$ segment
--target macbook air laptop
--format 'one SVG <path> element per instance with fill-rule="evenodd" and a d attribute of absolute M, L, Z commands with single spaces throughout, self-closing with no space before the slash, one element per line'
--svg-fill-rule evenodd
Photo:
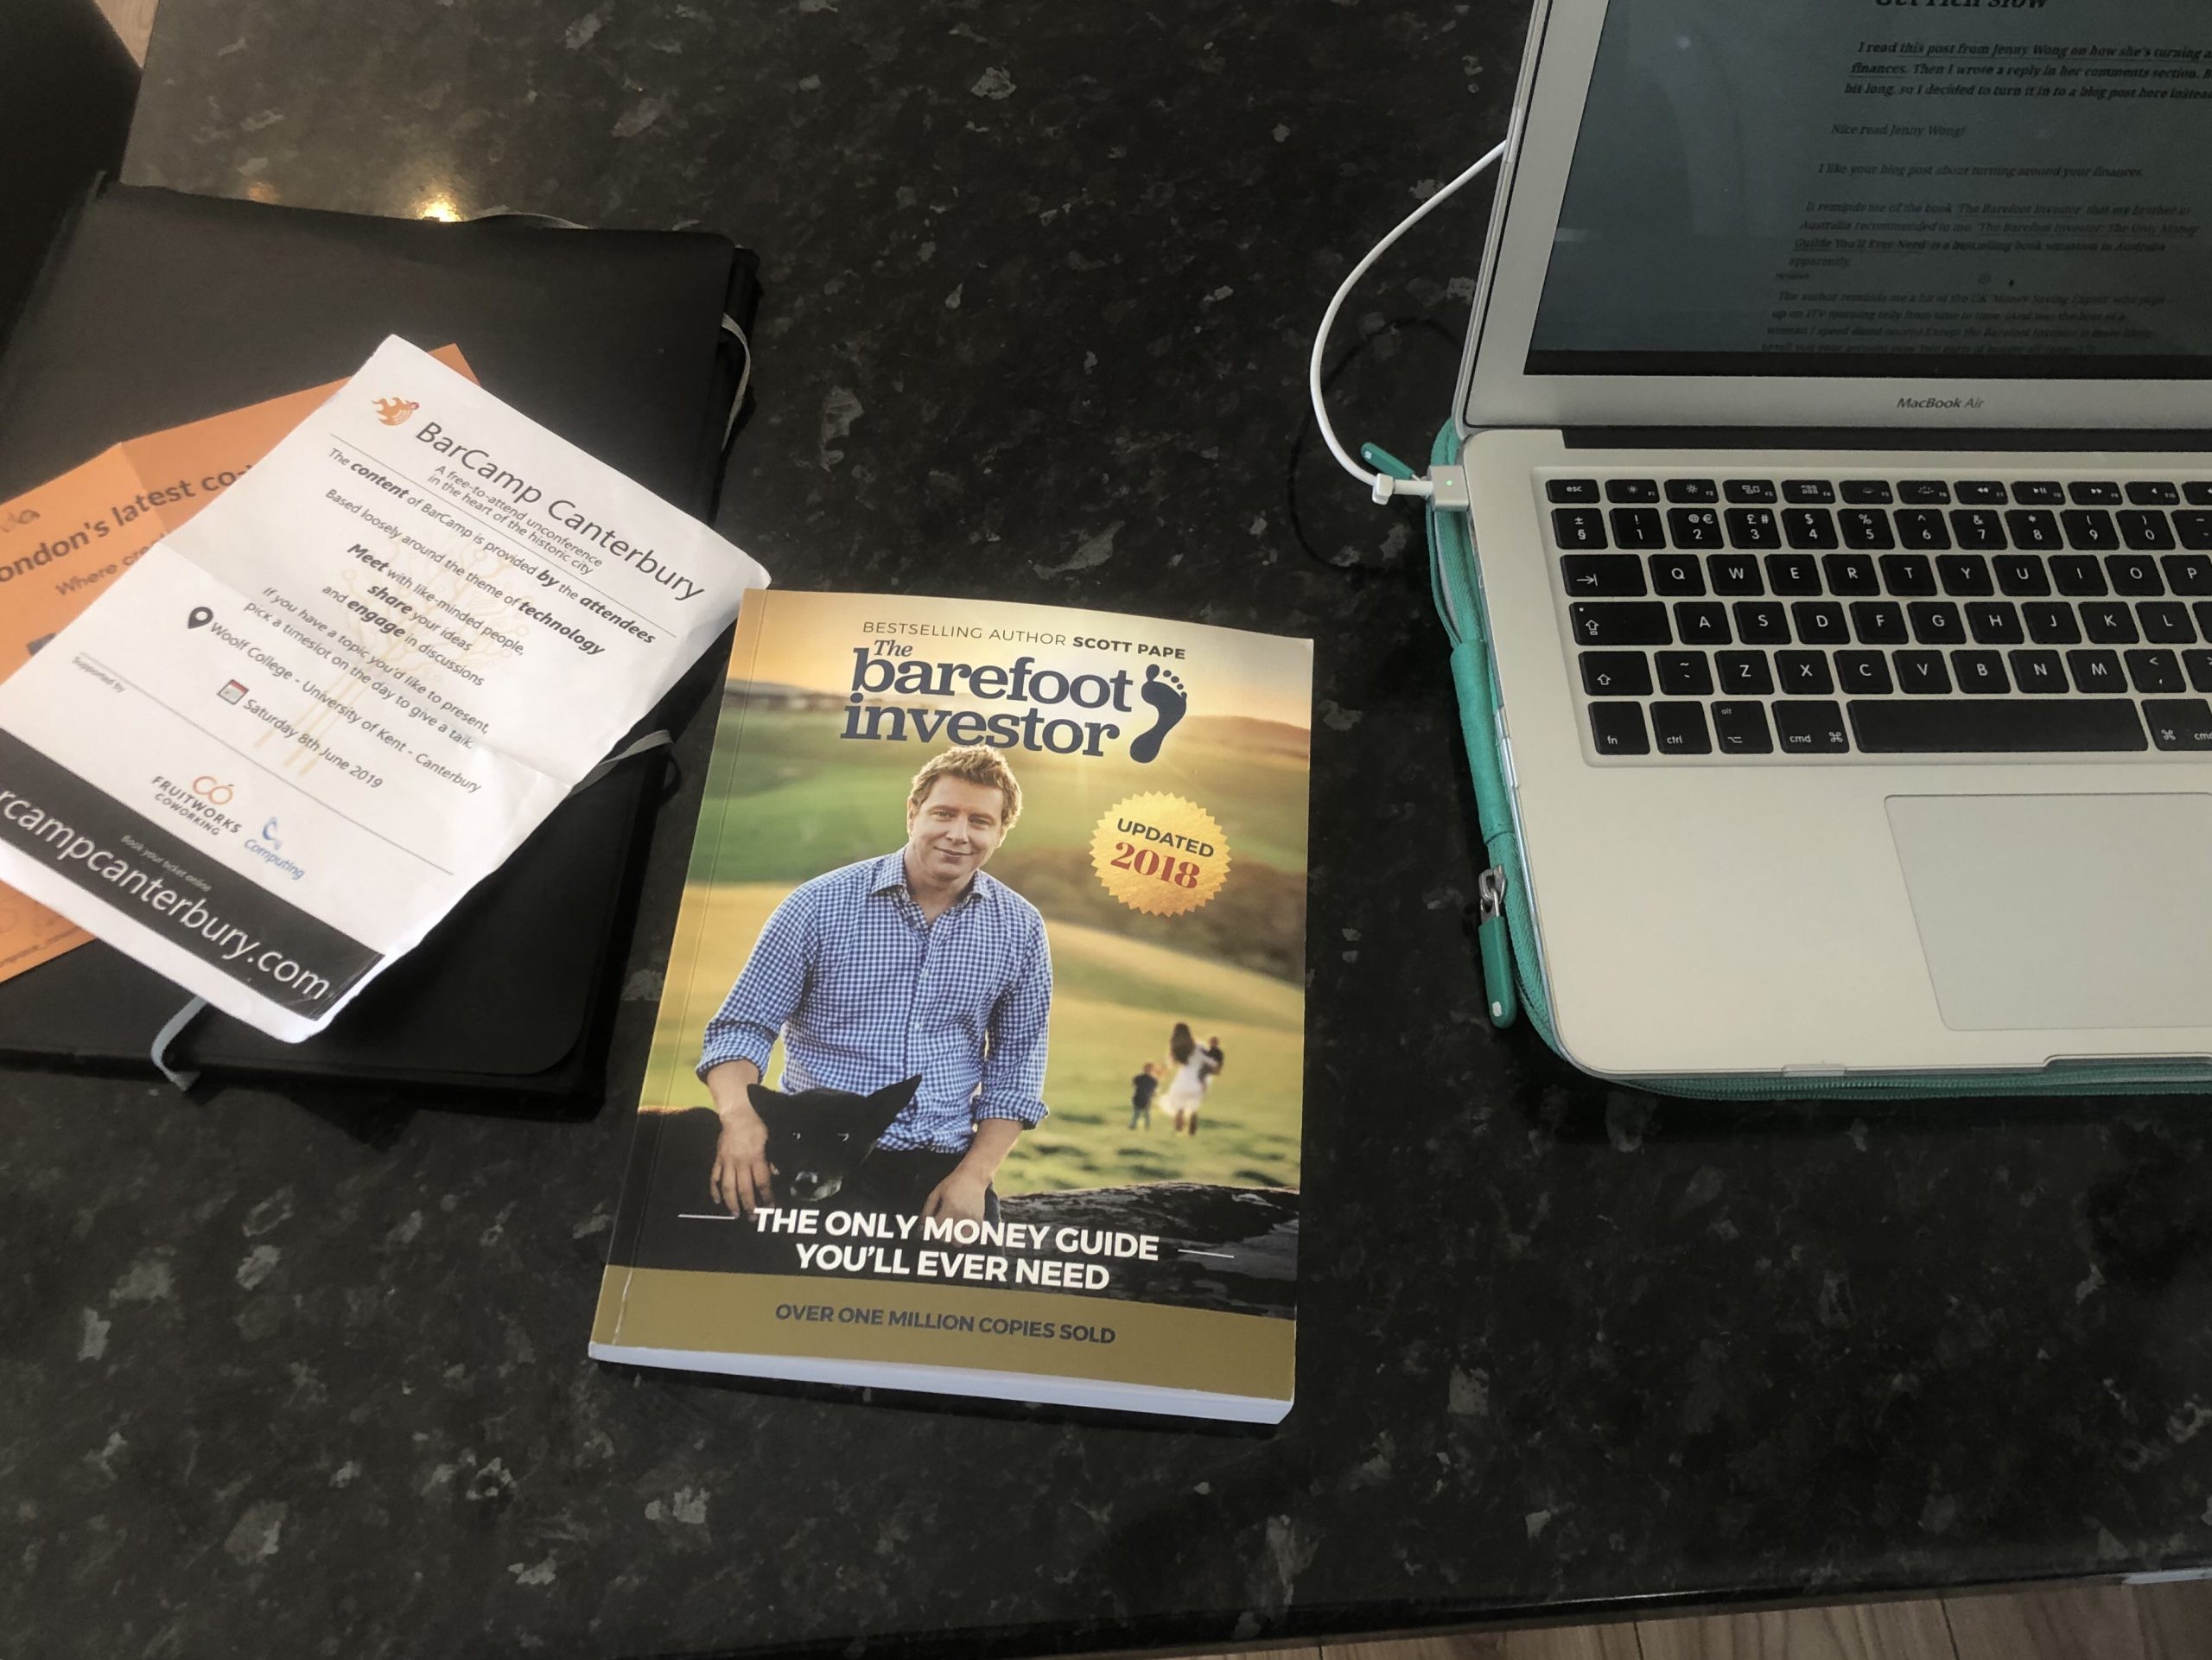
<path fill-rule="evenodd" d="M 1468 503 L 1502 697 L 1500 722 L 1556 1034 L 1572 1060 L 1615 1076 L 2022 1070 L 2145 1058 L 2212 1065 L 2212 13 L 2200 0 L 1821 5 L 1757 0 L 1539 0 L 1459 389 L 1463 474 L 1435 474 L 1439 505 Z"/>

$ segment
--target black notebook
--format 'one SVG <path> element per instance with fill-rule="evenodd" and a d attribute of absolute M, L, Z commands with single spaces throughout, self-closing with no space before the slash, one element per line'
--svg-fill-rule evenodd
<path fill-rule="evenodd" d="M 68 469 L 116 442 L 348 376 L 392 333 L 426 348 L 455 343 L 486 390 L 683 509 L 710 519 L 758 290 L 753 256 L 708 232 L 577 232 L 518 219 L 450 226 L 320 213 L 117 186 L 91 200 L 54 249 L 0 361 L 0 499 Z M 649 755 L 625 763 L 558 808 L 527 843 L 323 1033 L 300 1045 L 281 1043 L 213 1010 L 200 1015 L 168 1052 L 171 1065 L 228 1075 L 337 1078 L 574 1097 L 597 1088 L 639 854 L 664 770 Z M 96 941 L 0 984 L 0 1060 L 148 1066 L 155 1035 L 188 999 L 176 986 Z"/>

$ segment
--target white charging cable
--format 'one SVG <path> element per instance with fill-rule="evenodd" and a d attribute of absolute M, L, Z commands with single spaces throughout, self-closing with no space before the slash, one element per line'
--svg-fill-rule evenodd
<path fill-rule="evenodd" d="M 1357 283 L 1387 251 L 1424 217 L 1501 158 L 1507 144 L 1503 140 L 1454 179 L 1436 191 L 1377 243 L 1351 270 L 1332 299 L 1316 334 L 1309 369 L 1309 392 L 1319 428 L 1328 448 L 1343 468 L 1370 488 L 1375 501 L 1384 504 L 1395 494 L 1426 498 L 1433 493 L 1431 484 L 1424 479 L 1402 480 L 1361 467 L 1340 442 L 1324 407 L 1322 382 L 1323 359 L 1327 340 L 1344 302 Z"/>

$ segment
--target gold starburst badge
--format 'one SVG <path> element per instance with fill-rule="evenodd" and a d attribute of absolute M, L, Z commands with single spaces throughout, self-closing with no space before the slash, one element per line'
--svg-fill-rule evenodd
<path fill-rule="evenodd" d="M 1109 894 L 1135 910 L 1157 915 L 1180 915 L 1202 906 L 1219 892 L 1229 874 L 1230 857 L 1225 834 L 1218 822 L 1204 808 L 1174 793 L 1144 793 L 1126 798 L 1103 816 L 1094 833 L 1091 849 L 1094 868 Z"/>

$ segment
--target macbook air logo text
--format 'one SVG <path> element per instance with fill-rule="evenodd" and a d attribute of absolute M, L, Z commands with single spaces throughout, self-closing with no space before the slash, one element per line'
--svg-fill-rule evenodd
<path fill-rule="evenodd" d="M 1897 400 L 1897 407 L 1902 410 L 1979 410 L 1985 406 L 1981 398 L 1955 395 L 1948 397 L 1922 397 L 1903 396 Z"/>

